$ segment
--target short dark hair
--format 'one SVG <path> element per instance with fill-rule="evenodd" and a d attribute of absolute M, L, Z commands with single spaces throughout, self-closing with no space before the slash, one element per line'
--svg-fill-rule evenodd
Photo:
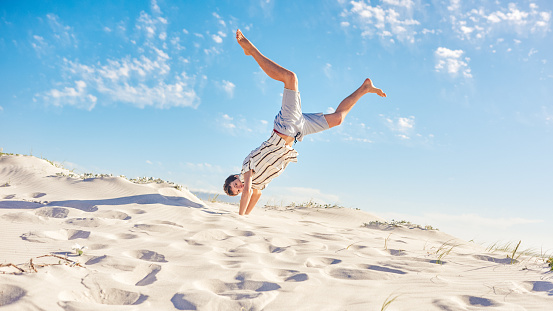
<path fill-rule="evenodd" d="M 232 191 L 231 185 L 230 185 L 234 180 L 238 179 L 237 175 L 235 174 L 233 174 L 226 178 L 223 188 L 225 193 L 230 196 L 235 196 L 238 194 L 234 194 Z"/>

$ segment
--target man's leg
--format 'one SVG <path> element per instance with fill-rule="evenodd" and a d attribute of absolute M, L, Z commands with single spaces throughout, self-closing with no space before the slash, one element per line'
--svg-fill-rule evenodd
<path fill-rule="evenodd" d="M 343 100 L 336 109 L 334 113 L 330 114 L 325 114 L 324 116 L 330 128 L 340 125 L 342 123 L 346 116 L 361 97 L 368 93 L 374 93 L 382 97 L 386 97 L 386 94 L 380 89 L 374 87 L 370 79 L 366 79 L 361 87 L 360 87 L 350 95 Z"/>
<path fill-rule="evenodd" d="M 256 61 L 264 72 L 270 77 L 275 80 L 283 82 L 285 84 L 285 88 L 295 91 L 299 90 L 298 89 L 298 83 L 296 75 L 291 71 L 287 70 L 265 56 L 244 36 L 240 30 L 237 30 L 236 34 L 236 38 L 238 42 L 243 49 L 246 55 L 251 55 Z"/>

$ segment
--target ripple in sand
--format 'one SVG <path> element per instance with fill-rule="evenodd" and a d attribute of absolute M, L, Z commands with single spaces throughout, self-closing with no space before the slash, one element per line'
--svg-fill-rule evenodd
<path fill-rule="evenodd" d="M 23 289 L 17 286 L 5 284 L 0 284 L 0 307 L 15 303 L 16 302 L 26 295 L 26 291 Z"/>
<path fill-rule="evenodd" d="M 183 226 L 178 224 L 174 222 L 168 221 L 155 220 L 151 222 L 155 224 L 167 225 L 181 228 L 185 228 Z"/>
<path fill-rule="evenodd" d="M 40 208 L 34 213 L 38 216 L 40 216 L 52 218 L 66 218 L 69 212 L 70 211 L 66 208 L 60 207 L 42 207 L 44 208 Z"/>
<path fill-rule="evenodd" d="M 154 262 L 167 262 L 165 259 L 164 255 L 158 253 L 153 251 L 145 250 L 136 250 L 138 251 L 130 252 L 131 256 L 135 257 L 135 258 L 147 261 Z"/>

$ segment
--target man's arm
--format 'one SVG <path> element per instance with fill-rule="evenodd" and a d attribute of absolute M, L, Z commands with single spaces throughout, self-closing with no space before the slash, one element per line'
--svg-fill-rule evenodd
<path fill-rule="evenodd" d="M 245 213 L 247 214 L 245 215 L 249 215 L 252 210 L 255 206 L 259 199 L 262 193 L 261 190 L 256 189 L 252 189 L 252 194 L 248 205 Z"/>
<path fill-rule="evenodd" d="M 244 174 L 244 188 L 243 188 L 240 202 L 239 215 L 244 215 L 246 211 L 246 209 L 249 205 L 251 197 L 253 192 L 251 187 L 252 181 L 252 170 L 250 170 Z"/>

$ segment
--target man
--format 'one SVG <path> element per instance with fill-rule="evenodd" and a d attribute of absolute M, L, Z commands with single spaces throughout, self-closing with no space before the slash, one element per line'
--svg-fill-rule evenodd
<path fill-rule="evenodd" d="M 385 93 L 380 89 L 374 87 L 370 79 L 366 79 L 360 87 L 340 103 L 333 114 L 314 113 L 306 114 L 302 113 L 300 95 L 298 88 L 298 79 L 294 73 L 280 66 L 260 53 L 258 49 L 243 35 L 241 31 L 237 29 L 236 38 L 246 55 L 252 56 L 264 72 L 273 79 L 284 83 L 284 87 L 281 111 L 276 117 L 274 123 L 274 129 L 270 138 L 259 147 L 251 152 L 243 162 L 241 174 L 229 176 L 225 181 L 224 190 L 229 196 L 235 196 L 241 193 L 239 215 L 249 214 L 260 198 L 261 192 L 270 181 L 282 173 L 290 162 L 297 162 L 297 153 L 292 146 L 294 142 L 302 140 L 305 135 L 312 134 L 340 125 L 346 116 L 360 98 L 368 93 L 374 93 L 382 97 L 386 97 Z"/>

